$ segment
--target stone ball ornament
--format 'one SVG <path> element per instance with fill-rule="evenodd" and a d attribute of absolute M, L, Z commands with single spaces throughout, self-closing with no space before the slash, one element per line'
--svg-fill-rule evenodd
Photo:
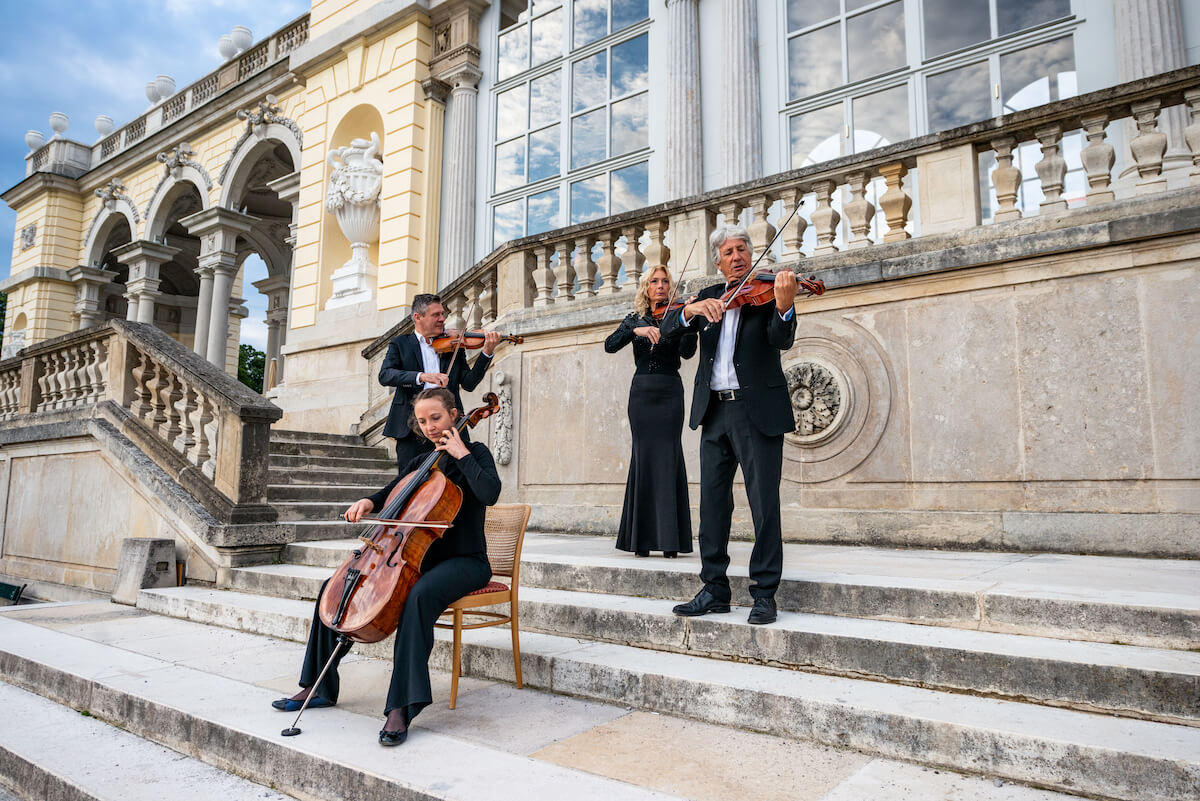
<path fill-rule="evenodd" d="M 32 151 L 39 149 L 45 142 L 45 136 L 40 131 L 30 130 L 26 132 L 24 139 L 26 146 Z"/>

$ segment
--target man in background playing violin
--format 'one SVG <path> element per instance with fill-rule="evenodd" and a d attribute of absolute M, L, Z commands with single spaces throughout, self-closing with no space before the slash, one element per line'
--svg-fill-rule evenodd
<path fill-rule="evenodd" d="M 755 528 L 755 541 L 749 563 L 750 591 L 754 601 L 748 620 L 753 625 L 776 621 L 775 594 L 782 574 L 782 540 L 779 492 L 784 435 L 796 427 L 779 354 L 793 345 L 796 326 L 793 306 L 798 287 L 794 272 L 784 269 L 774 279 L 774 302 L 727 308 L 721 297 L 752 269 L 753 257 L 748 231 L 739 226 L 724 226 L 714 231 L 709 241 L 711 258 L 728 283 L 703 289 L 693 301 L 667 315 L 661 328 L 664 338 L 681 327 L 699 328 L 700 357 L 695 382 L 689 424 L 692 429 L 701 428 L 701 489 L 699 542 L 704 586 L 691 601 L 674 607 L 676 615 L 693 616 L 730 611 L 731 591 L 727 575 L 729 533 L 733 509 L 733 484 L 736 468 L 741 465 Z"/>
<path fill-rule="evenodd" d="M 430 450 L 433 444 L 414 433 L 409 426 L 413 397 L 424 389 L 442 387 L 452 392 L 459 414 L 464 410 L 459 390 L 472 391 L 478 386 L 491 363 L 494 352 L 502 337 L 498 332 L 490 331 L 484 333 L 482 352 L 471 367 L 463 350 L 440 354 L 434 349 L 433 340 L 445 332 L 446 313 L 440 297 L 434 294 L 419 294 L 414 297 L 412 308 L 414 333 L 394 337 L 390 342 L 378 378 L 380 385 L 396 387 L 383 435 L 395 438 L 397 465 L 402 468 L 414 457 Z"/>

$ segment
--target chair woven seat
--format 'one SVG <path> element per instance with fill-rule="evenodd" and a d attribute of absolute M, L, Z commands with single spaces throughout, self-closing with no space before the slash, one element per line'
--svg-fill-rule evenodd
<path fill-rule="evenodd" d="M 507 592 L 509 589 L 509 585 L 495 581 L 489 581 L 489 583 L 485 586 L 468 594 L 469 596 L 480 595 L 495 592 Z"/>

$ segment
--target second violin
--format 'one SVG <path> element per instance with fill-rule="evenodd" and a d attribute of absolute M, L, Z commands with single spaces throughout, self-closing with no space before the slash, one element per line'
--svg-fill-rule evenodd
<path fill-rule="evenodd" d="M 485 342 L 486 331 L 480 330 L 468 330 L 446 329 L 443 333 L 432 338 L 431 345 L 437 353 L 450 353 L 460 348 L 469 349 L 481 348 Z M 515 344 L 521 344 L 525 341 L 522 336 L 514 335 L 501 335 L 500 341 Z"/>

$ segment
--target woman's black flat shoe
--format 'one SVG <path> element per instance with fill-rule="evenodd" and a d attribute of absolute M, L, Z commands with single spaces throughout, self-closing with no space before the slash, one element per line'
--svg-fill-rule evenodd
<path fill-rule="evenodd" d="M 379 744 L 385 746 L 398 746 L 406 741 L 408 732 L 406 728 L 398 731 L 381 730 L 379 734 Z"/>
<path fill-rule="evenodd" d="M 644 558 L 649 557 L 649 551 L 636 551 L 634 556 Z"/>
<path fill-rule="evenodd" d="M 676 558 L 678 554 L 676 551 L 664 551 L 663 555 L 665 559 L 666 558 Z"/>

